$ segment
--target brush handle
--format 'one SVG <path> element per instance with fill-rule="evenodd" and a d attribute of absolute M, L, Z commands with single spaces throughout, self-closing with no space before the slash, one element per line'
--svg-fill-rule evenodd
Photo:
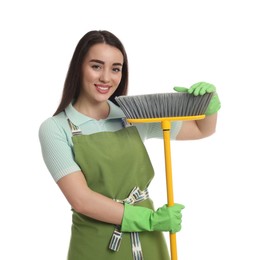
<path fill-rule="evenodd" d="M 164 147 L 165 161 L 166 176 L 167 196 L 168 206 L 173 206 L 174 204 L 173 186 L 172 175 L 171 151 L 170 139 L 170 136 L 171 122 L 168 120 L 162 120 L 161 125 L 163 132 Z M 174 233 L 170 233 L 170 242 L 171 260 L 177 260 L 177 251 L 176 234 Z"/>
<path fill-rule="evenodd" d="M 171 121 L 176 121 L 195 120 L 199 120 L 205 118 L 205 115 L 199 115 L 197 116 L 190 116 L 174 117 L 152 118 L 140 118 L 130 119 L 132 118 L 127 119 L 128 122 L 133 123 L 144 123 L 157 122 L 161 122 L 161 126 L 163 131 L 164 147 L 165 158 L 166 178 L 167 192 L 167 196 L 168 206 L 170 206 L 174 205 L 173 187 L 172 176 L 171 152 L 171 148 L 170 141 L 171 140 L 170 135 L 171 125 Z M 177 255 L 177 251 L 176 234 L 174 233 L 170 233 L 170 242 L 171 260 L 176 260 L 178 259 Z"/>

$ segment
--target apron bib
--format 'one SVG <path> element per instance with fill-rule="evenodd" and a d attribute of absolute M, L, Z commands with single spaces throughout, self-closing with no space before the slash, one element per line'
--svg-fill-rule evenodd
<path fill-rule="evenodd" d="M 102 132 L 89 135 L 76 135 L 72 136 L 75 159 L 82 171 L 86 179 L 88 186 L 94 191 L 104 195 L 112 199 L 122 200 L 126 199 L 131 191 L 135 186 L 143 190 L 148 187 L 154 175 L 154 171 L 145 147 L 135 126 L 131 126 L 115 132 Z M 73 210 L 72 221 L 72 231 L 70 245 L 68 255 L 68 260 L 133 260 L 130 233 L 123 233 L 122 240 L 119 251 L 113 251 L 109 249 L 109 243 L 116 225 L 101 222 L 78 213 Z M 168 250 L 162 232 L 140 232 L 139 236 L 143 253 L 144 260 L 165 260 L 169 259 Z M 153 202 L 149 199 L 140 202 L 135 205 L 146 207 L 153 209 Z"/>

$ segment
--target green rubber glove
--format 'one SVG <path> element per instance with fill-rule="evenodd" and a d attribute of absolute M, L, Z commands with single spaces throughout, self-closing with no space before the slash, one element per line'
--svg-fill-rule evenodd
<path fill-rule="evenodd" d="M 218 95 L 216 92 L 216 90 L 215 86 L 209 83 L 203 82 L 199 82 L 195 84 L 193 84 L 190 88 L 180 87 L 174 87 L 174 90 L 178 92 L 183 92 L 191 94 L 195 95 L 193 96 L 203 95 L 207 93 L 214 93 L 210 102 L 206 110 L 205 115 L 210 115 L 214 114 L 220 109 L 221 105 Z"/>
<path fill-rule="evenodd" d="M 121 228 L 121 232 L 130 232 L 153 231 L 168 231 L 174 233 L 180 231 L 181 227 L 181 221 L 182 217 L 181 210 L 185 207 L 180 204 L 174 204 L 173 206 L 169 207 L 165 205 L 156 211 L 154 211 L 148 208 L 139 206 L 134 206 L 129 204 L 125 204 L 125 208 Z"/>

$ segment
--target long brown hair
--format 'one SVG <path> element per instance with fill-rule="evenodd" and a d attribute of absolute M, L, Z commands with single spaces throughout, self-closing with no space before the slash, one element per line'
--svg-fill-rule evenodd
<path fill-rule="evenodd" d="M 123 55 L 124 61 L 122 68 L 122 77 L 119 86 L 109 99 L 116 104 L 115 97 L 121 95 L 126 95 L 128 90 L 128 64 L 127 55 L 124 47 L 122 43 L 115 35 L 108 31 L 104 30 L 100 30 L 98 31 L 94 30 L 87 33 L 81 38 L 76 47 L 72 58 L 69 67 L 64 84 L 62 96 L 60 103 L 54 115 L 55 115 L 61 112 L 70 104 L 72 100 L 76 100 L 78 97 L 80 92 L 82 77 L 82 65 L 85 57 L 92 46 L 99 43 L 105 43 L 119 49 Z"/>

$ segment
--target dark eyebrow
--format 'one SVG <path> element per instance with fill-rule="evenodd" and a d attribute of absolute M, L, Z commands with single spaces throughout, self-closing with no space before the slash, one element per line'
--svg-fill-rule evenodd
<path fill-rule="evenodd" d="M 90 62 L 94 62 L 102 64 L 105 64 L 105 62 L 97 59 L 94 59 L 90 60 Z M 122 64 L 120 63 L 113 63 L 114 66 L 122 66 Z"/>
<path fill-rule="evenodd" d="M 114 66 L 122 66 L 122 64 L 120 63 L 113 63 Z"/>
<path fill-rule="evenodd" d="M 90 60 L 90 62 L 94 62 L 102 64 L 104 64 L 104 62 L 100 60 L 95 59 L 91 59 L 93 60 Z"/>

